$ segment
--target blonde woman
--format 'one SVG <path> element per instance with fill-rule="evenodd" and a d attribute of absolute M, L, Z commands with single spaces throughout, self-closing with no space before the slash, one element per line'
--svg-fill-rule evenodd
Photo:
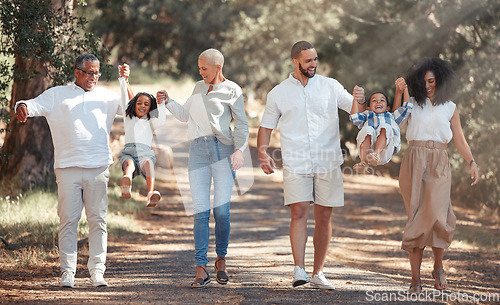
<path fill-rule="evenodd" d="M 203 79 L 197 82 L 190 98 L 182 105 L 169 98 L 165 90 L 158 92 L 158 99 L 165 99 L 167 108 L 179 121 L 188 122 L 188 131 L 191 142 L 190 146 L 188 166 L 190 186 L 194 209 L 194 225 L 195 257 L 197 268 L 195 279 L 191 284 L 191 288 L 204 288 L 211 281 L 206 266 L 208 262 L 207 255 L 209 238 L 210 192 L 213 179 L 214 191 L 214 204 L 213 211 L 215 222 L 215 238 L 217 259 L 215 263 L 216 279 L 219 284 L 226 285 L 229 279 L 226 269 L 226 258 L 230 229 L 230 202 L 232 190 L 234 183 L 235 171 L 243 166 L 243 151 L 248 145 L 249 131 L 244 106 L 244 101 L 241 88 L 235 83 L 225 78 L 222 72 L 224 58 L 221 52 L 215 49 L 208 49 L 200 54 L 198 61 L 199 72 Z M 229 125 L 234 119 L 234 134 Z"/>

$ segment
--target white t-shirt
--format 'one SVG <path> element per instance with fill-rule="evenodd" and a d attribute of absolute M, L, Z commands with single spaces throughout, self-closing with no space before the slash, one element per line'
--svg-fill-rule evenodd
<path fill-rule="evenodd" d="M 408 141 L 433 141 L 448 144 L 453 137 L 450 121 L 456 108 L 456 104 L 450 101 L 440 105 L 434 106 L 428 98 L 426 99 L 424 107 L 420 107 L 412 97 L 414 105 L 412 112 L 408 120 L 408 127 L 406 133 L 406 137 Z"/>

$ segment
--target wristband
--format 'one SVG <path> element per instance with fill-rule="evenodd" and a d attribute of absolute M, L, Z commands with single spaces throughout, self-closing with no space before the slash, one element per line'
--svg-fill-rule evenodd
<path fill-rule="evenodd" d="M 25 106 L 27 109 L 27 105 L 24 103 L 19 103 L 17 107 L 15 109 L 16 112 L 18 108 L 22 106 Z"/>
<path fill-rule="evenodd" d="M 473 162 L 477 164 L 475 160 L 473 159 L 472 159 L 469 164 L 471 166 Z"/>

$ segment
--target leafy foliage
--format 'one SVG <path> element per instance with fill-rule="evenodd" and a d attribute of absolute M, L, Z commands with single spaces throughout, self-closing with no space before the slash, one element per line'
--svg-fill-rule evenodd
<path fill-rule="evenodd" d="M 96 35 L 101 36 L 105 44 L 116 50 L 117 54 L 117 60 L 121 62 L 137 62 L 141 64 L 146 64 L 154 70 L 164 71 L 173 76 L 185 73 L 193 75 L 197 73 L 197 60 L 199 53 L 210 47 L 218 45 L 221 41 L 221 35 L 227 30 L 227 26 L 232 15 L 236 14 L 229 1 L 219 0 L 207 1 L 203 0 L 185 1 L 168 0 L 152 1 L 130 0 L 100 0 L 91 2 L 87 8 L 81 10 L 82 14 L 92 20 L 91 29 Z"/>
<path fill-rule="evenodd" d="M 102 61 L 104 73 L 107 73 L 106 59 L 109 54 L 108 50 L 102 47 L 98 38 L 93 34 L 85 31 L 87 21 L 82 17 L 75 17 L 71 15 L 68 9 L 62 9 L 54 10 L 50 0 L 13 0 L 0 2 L 0 26 L 2 34 L 0 38 L 0 62 L 0 100 L 2 108 L 5 109 L 8 100 L 7 96 L 12 81 L 26 81 L 38 74 L 36 65 L 30 65 L 27 71 L 20 70 L 11 59 L 31 60 L 39 63 L 47 70 L 54 85 L 60 85 L 69 82 L 73 75 L 75 58 L 81 53 L 88 52 L 96 54 Z M 8 122 L 8 111 L 3 110 L 4 116 L 2 120 Z"/>

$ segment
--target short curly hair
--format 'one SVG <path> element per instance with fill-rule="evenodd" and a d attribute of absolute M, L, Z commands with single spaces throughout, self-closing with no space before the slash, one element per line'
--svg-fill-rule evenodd
<path fill-rule="evenodd" d="M 389 109 L 392 108 L 392 104 L 387 95 L 387 94 L 382 91 L 375 91 L 371 93 L 366 101 L 367 105 L 367 107 L 370 107 L 370 103 L 371 97 L 375 94 L 381 94 L 385 97 L 387 105 Z"/>
<path fill-rule="evenodd" d="M 408 70 L 406 76 L 406 81 L 410 90 L 410 94 L 415 98 L 417 104 L 422 107 L 425 105 L 425 101 L 427 97 L 424 78 L 426 73 L 430 71 L 434 73 L 436 82 L 433 104 L 436 105 L 440 105 L 446 103 L 452 94 L 453 90 L 454 73 L 449 63 L 439 58 L 424 58 L 415 62 Z"/>
<path fill-rule="evenodd" d="M 135 112 L 135 108 L 136 104 L 137 101 L 140 96 L 145 96 L 149 98 L 151 102 L 150 109 L 147 115 L 148 120 L 152 118 L 154 118 L 158 117 L 158 112 L 153 110 L 157 109 L 157 105 L 156 98 L 152 95 L 148 93 L 142 92 L 140 92 L 135 95 L 133 99 L 129 101 L 127 108 L 124 114 L 132 119 L 135 116 L 137 116 Z"/>

